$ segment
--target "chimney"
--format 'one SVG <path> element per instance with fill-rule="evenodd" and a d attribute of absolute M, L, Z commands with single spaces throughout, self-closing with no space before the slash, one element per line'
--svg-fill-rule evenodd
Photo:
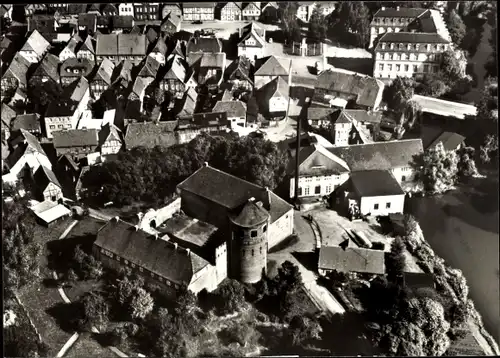
<path fill-rule="evenodd" d="M 138 212 L 140 213 L 137 213 L 137 218 L 138 216 L 139 221 L 142 220 L 142 219 L 144 215 L 142 212 Z"/>
<path fill-rule="evenodd" d="M 383 7 L 382 5 L 381 10 L 384 11 L 385 9 L 384 5 Z"/>
<path fill-rule="evenodd" d="M 118 222 L 119 220 L 119 216 L 116 216 L 113 218 L 115 222 Z"/>
<path fill-rule="evenodd" d="M 255 198 L 254 197 L 250 197 L 248 200 L 248 202 L 255 202 Z"/>
<path fill-rule="evenodd" d="M 204 165 L 202 166 L 207 167 L 209 166 L 208 162 L 204 162 Z"/>
<path fill-rule="evenodd" d="M 159 237 L 157 233 L 155 235 L 155 240 L 158 240 L 158 236 Z"/>
<path fill-rule="evenodd" d="M 139 230 L 139 226 L 137 225 L 134 226 L 136 232 L 137 231 Z"/>
<path fill-rule="evenodd" d="M 398 11 L 400 11 L 400 6 L 397 6 L 396 9 Z"/>
<path fill-rule="evenodd" d="M 190 256 L 190 250 L 188 247 L 186 250 L 187 255 Z"/>
<path fill-rule="evenodd" d="M 262 207 L 263 207 L 263 205 L 262 201 L 258 201 L 256 204 L 257 206 Z"/>
<path fill-rule="evenodd" d="M 177 243 L 174 243 L 174 247 L 177 251 L 178 245 Z"/>
<path fill-rule="evenodd" d="M 417 31 L 415 29 L 411 29 L 411 33 L 415 33 Z"/>

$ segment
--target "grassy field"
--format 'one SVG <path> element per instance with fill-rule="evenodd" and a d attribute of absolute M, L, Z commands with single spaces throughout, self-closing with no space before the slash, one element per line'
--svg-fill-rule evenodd
<path fill-rule="evenodd" d="M 62 301 L 52 277 L 52 273 L 48 266 L 47 254 L 48 256 L 47 243 L 57 240 L 71 222 L 69 219 L 60 222 L 49 229 L 39 225 L 35 226 L 34 239 L 43 245 L 43 252 L 40 258 L 40 279 L 36 281 L 31 285 L 23 288 L 19 293 L 19 297 L 29 313 L 43 340 L 49 347 L 48 356 L 55 356 L 60 349 L 70 337 L 72 333 L 61 328 L 56 318 L 51 313 L 52 308 L 62 303 Z"/>
<path fill-rule="evenodd" d="M 66 357 L 82 358 L 85 357 L 112 357 L 116 355 L 107 348 L 100 345 L 95 339 L 92 334 L 88 333 L 81 333 L 79 339 L 75 343 L 68 351 L 65 356 Z"/>

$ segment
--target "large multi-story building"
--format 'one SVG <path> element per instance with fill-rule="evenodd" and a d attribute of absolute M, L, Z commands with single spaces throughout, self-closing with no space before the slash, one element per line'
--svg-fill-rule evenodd
<path fill-rule="evenodd" d="M 143 3 L 135 3 L 133 4 L 134 8 L 135 19 L 138 20 L 158 20 L 160 16 L 160 4 L 158 3 L 149 2 L 145 2 Z"/>
<path fill-rule="evenodd" d="M 143 60 L 146 55 L 147 49 L 147 41 L 145 35 L 133 34 L 99 34 L 97 37 L 96 52 L 97 62 L 99 63 L 106 57 L 116 65 L 123 60 L 128 60 L 135 65 L 139 64 Z"/>
<path fill-rule="evenodd" d="M 221 3 L 217 5 L 216 12 L 216 17 L 222 21 L 240 21 L 242 18 L 242 9 L 241 11 L 242 2 L 228 2 L 226 3 Z"/>
<path fill-rule="evenodd" d="M 390 81 L 397 77 L 414 77 L 418 78 L 426 74 L 438 72 L 440 66 L 442 54 L 450 47 L 450 42 L 437 33 L 428 33 L 395 32 L 387 33 L 381 37 L 376 46 L 375 51 L 374 78 Z"/>
<path fill-rule="evenodd" d="M 183 20 L 188 21 L 212 21 L 216 18 L 214 17 L 215 13 L 215 2 L 195 2 L 191 3 L 182 3 L 183 16 Z"/>

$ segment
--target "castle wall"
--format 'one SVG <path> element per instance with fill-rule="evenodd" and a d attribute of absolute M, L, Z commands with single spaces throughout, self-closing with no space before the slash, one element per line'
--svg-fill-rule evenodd
<path fill-rule="evenodd" d="M 269 248 L 273 247 L 282 241 L 286 238 L 293 234 L 294 222 L 294 211 L 292 207 L 291 209 L 280 218 L 273 223 L 269 225 Z"/>

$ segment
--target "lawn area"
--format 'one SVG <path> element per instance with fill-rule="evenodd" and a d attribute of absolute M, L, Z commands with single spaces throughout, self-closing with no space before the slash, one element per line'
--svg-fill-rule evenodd
<path fill-rule="evenodd" d="M 73 346 L 68 350 L 65 356 L 66 357 L 82 358 L 85 357 L 111 357 L 115 355 L 109 349 L 102 346 L 97 342 L 91 333 L 81 333 L 80 336 Z"/>
<path fill-rule="evenodd" d="M 48 356 L 55 356 L 60 349 L 69 338 L 73 332 L 63 330 L 59 325 L 55 317 L 53 317 L 48 311 L 55 306 L 63 302 L 58 292 L 53 280 L 51 271 L 48 266 L 47 253 L 47 243 L 58 239 L 59 237 L 71 223 L 70 219 L 59 222 L 49 229 L 36 224 L 34 234 L 35 240 L 43 245 L 43 252 L 40 258 L 40 279 L 35 282 L 31 285 L 20 290 L 19 297 L 29 313 L 43 340 L 49 347 Z"/>
<path fill-rule="evenodd" d="M 105 222 L 87 216 L 82 220 L 79 221 L 71 231 L 66 238 L 68 239 L 81 237 L 91 235 L 96 235 L 98 231 L 105 223 Z"/>

